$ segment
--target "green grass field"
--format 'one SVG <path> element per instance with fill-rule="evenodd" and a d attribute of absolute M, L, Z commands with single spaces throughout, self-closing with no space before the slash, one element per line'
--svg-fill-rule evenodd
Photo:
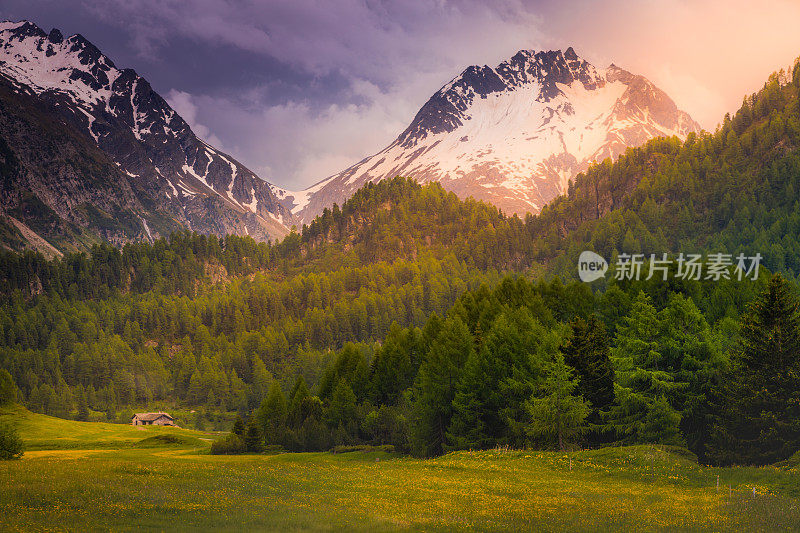
<path fill-rule="evenodd" d="M 180 529 L 185 530 L 330 530 L 369 531 L 412 530 L 520 530 L 553 531 L 575 530 L 704 531 L 797 531 L 800 527 L 800 467 L 794 466 L 722 469 L 702 467 L 686 455 L 647 446 L 617 448 L 571 453 L 512 451 L 461 452 L 430 460 L 393 456 L 382 452 L 316 453 L 233 456 L 208 456 L 209 440 L 214 434 L 167 428 L 137 428 L 122 425 L 72 422 L 30 413 L 17 407 L 0 410 L 0 420 L 16 422 L 28 448 L 22 460 L 0 462 L 0 529 L 16 531 Z"/>

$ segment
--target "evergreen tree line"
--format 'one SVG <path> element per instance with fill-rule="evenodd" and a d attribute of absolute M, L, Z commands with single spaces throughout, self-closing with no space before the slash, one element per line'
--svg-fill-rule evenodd
<path fill-rule="evenodd" d="M 371 352 L 353 344 L 345 345 L 312 389 L 301 375 L 286 395 L 277 381 L 250 419 L 265 443 L 295 450 L 323 450 L 342 445 L 387 445 L 425 457 L 460 449 L 485 449 L 499 446 L 567 449 L 573 447 L 650 443 L 687 446 L 703 460 L 720 464 L 766 464 L 786 458 L 800 450 L 800 387 L 800 327 L 794 287 L 778 274 L 767 283 L 752 283 L 748 291 L 760 294 L 737 315 L 727 314 L 711 325 L 690 295 L 712 296 L 728 292 L 732 286 L 687 282 L 680 292 L 645 292 L 658 285 L 643 283 L 614 284 L 605 292 L 593 294 L 583 284 L 533 283 L 522 277 L 508 277 L 494 289 L 484 286 L 461 297 L 444 319 L 435 314 L 420 328 L 393 327 L 383 343 Z"/>
<path fill-rule="evenodd" d="M 676 139 L 654 139 L 641 147 L 629 150 L 615 162 L 608 160 L 592 166 L 571 183 L 567 193 L 548 204 L 538 216 L 506 217 L 495 207 L 469 199 L 460 200 L 436 183 L 423 186 L 402 177 L 366 185 L 342 205 L 327 209 L 309 225 L 275 243 L 257 243 L 249 237 L 217 237 L 180 233 L 153 243 L 128 244 L 120 250 L 110 245 L 95 245 L 90 255 L 74 253 L 48 262 L 41 254 L 0 252 L 0 293 L 7 297 L 18 291 L 25 295 L 48 293 L 70 299 L 104 298 L 116 292 L 144 293 L 152 290 L 192 296 L 210 283 L 260 271 L 278 278 L 417 256 L 424 251 L 440 259 L 450 254 L 476 268 L 516 271 L 544 262 L 554 274 L 571 277 L 577 255 L 587 247 L 614 261 L 618 253 L 713 252 L 763 254 L 765 266 L 793 278 L 800 274 L 800 206 L 796 193 L 800 188 L 800 68 L 795 65 L 791 77 L 782 72 L 772 75 L 760 92 L 746 97 L 734 117 L 726 116 L 716 133 L 690 134 L 684 143 Z"/>

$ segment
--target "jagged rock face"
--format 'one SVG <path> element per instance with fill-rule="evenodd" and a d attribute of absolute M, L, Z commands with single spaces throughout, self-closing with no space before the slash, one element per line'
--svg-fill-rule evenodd
<path fill-rule="evenodd" d="M 0 203 L 2 207 L 0 221 L 0 244 L 12 248 L 25 248 L 25 243 L 43 251 L 54 246 L 62 250 L 74 250 L 85 248 L 94 241 L 102 239 L 117 243 L 149 238 L 142 217 L 158 218 L 159 213 L 143 205 L 129 178 L 85 135 L 61 120 L 56 112 L 42 109 L 42 102 L 33 96 L 19 92 L 4 78 L 0 76 Z M 169 228 L 169 218 L 164 212 L 160 214 L 166 225 L 165 230 Z M 19 233 L 22 242 L 14 243 L 12 237 Z M 181 229 L 175 223 L 170 229 Z"/>
<path fill-rule="evenodd" d="M 54 114 L 69 127 L 86 135 L 125 175 L 128 185 L 118 190 L 124 197 L 115 203 L 127 205 L 139 217 L 142 233 L 148 238 L 181 228 L 212 234 L 248 234 L 261 240 L 285 235 L 292 216 L 275 195 L 271 186 L 235 160 L 196 137 L 189 126 L 145 80 L 131 69 L 120 69 L 80 34 L 66 38 L 55 28 L 48 34 L 30 22 L 1 22 L 0 27 L 0 75 L 16 93 L 36 102 L 42 114 Z M 78 192 L 82 188 L 63 185 L 57 194 L 41 194 L 40 201 L 69 220 L 90 225 L 65 207 L 86 202 Z M 50 183 L 45 189 L 55 192 L 54 184 Z M 96 199 L 91 202 L 101 209 L 100 201 Z M 155 210 L 162 214 L 149 220 Z"/>
<path fill-rule="evenodd" d="M 433 95 L 402 134 L 384 150 L 302 192 L 286 192 L 287 205 L 303 220 L 308 221 L 335 202 L 340 203 L 366 183 L 400 175 L 424 182 L 435 180 L 462 197 L 470 196 L 493 203 L 508 213 L 536 213 L 548 202 L 565 190 L 570 179 L 594 162 L 616 157 L 628 147 L 640 145 L 653 137 L 677 135 L 682 138 L 700 128 L 687 114 L 679 110 L 669 97 L 644 77 L 632 74 L 613 65 L 600 71 L 580 57 L 570 47 L 566 52 L 556 51 L 541 52 L 521 51 L 495 68 L 471 66 Z"/>

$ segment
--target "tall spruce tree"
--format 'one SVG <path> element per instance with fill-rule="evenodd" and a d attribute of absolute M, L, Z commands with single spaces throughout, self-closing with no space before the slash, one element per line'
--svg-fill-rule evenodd
<path fill-rule="evenodd" d="M 341 379 L 332 393 L 329 404 L 323 413 L 324 420 L 332 432 L 334 444 L 351 444 L 355 442 L 358 436 L 358 408 L 356 396 L 351 388 L 345 379 Z"/>
<path fill-rule="evenodd" d="M 538 441 L 543 441 L 549 444 L 557 443 L 559 450 L 565 450 L 568 443 L 581 435 L 588 429 L 586 419 L 591 410 L 589 403 L 576 393 L 578 382 L 571 367 L 566 364 L 561 354 L 557 354 L 553 362 L 549 363 L 546 377 L 537 396 L 532 397 L 526 404 L 530 419 L 527 429 L 529 435 Z"/>
<path fill-rule="evenodd" d="M 603 414 L 607 422 L 607 428 L 614 431 L 621 442 L 630 443 L 653 442 L 653 435 L 676 433 L 681 414 L 668 404 L 666 414 L 652 413 L 654 409 L 663 410 L 664 406 L 658 398 L 672 396 L 680 386 L 672 373 L 665 370 L 664 356 L 659 350 L 659 336 L 662 327 L 656 310 L 653 306 L 649 296 L 641 291 L 633 304 L 629 315 L 617 330 L 616 345 L 612 352 L 617 381 L 615 388 L 616 403 Z M 675 427 L 654 427 L 657 422 Z"/>
<path fill-rule="evenodd" d="M 474 350 L 474 341 L 467 327 L 459 317 L 455 316 L 446 320 L 440 328 L 439 334 L 431 343 L 430 348 L 425 355 L 415 382 L 413 406 L 414 419 L 412 430 L 413 453 L 422 456 L 432 456 L 442 453 L 446 438 L 446 432 L 451 420 L 453 409 L 452 405 L 463 366 Z"/>
<path fill-rule="evenodd" d="M 708 455 L 711 460 L 720 464 L 768 464 L 787 458 L 800 449 L 800 319 L 797 301 L 790 291 L 790 286 L 779 273 L 772 277 L 766 290 L 751 306 L 749 312 L 742 318 L 740 348 L 717 396 L 718 413 L 712 429 Z"/>
<path fill-rule="evenodd" d="M 319 397 L 323 400 L 328 400 L 341 379 L 345 380 L 356 394 L 358 400 L 362 400 L 366 394 L 368 388 L 369 368 L 363 352 L 355 344 L 348 342 L 343 347 L 333 365 L 326 370 L 321 377 L 318 387 L 319 391 Z"/>
<path fill-rule="evenodd" d="M 413 330 L 401 328 L 397 322 L 393 322 L 381 348 L 378 350 L 372 363 L 370 380 L 371 384 L 372 398 L 377 404 L 393 405 L 397 400 L 400 393 L 412 383 L 415 370 L 412 356 L 416 358 L 418 339 Z"/>
<path fill-rule="evenodd" d="M 325 421 L 331 428 L 344 427 L 348 426 L 356 419 L 357 401 L 354 392 L 345 380 L 341 379 L 334 390 L 329 404 L 324 414 Z"/>
<path fill-rule="evenodd" d="M 571 323 L 572 334 L 568 341 L 561 348 L 565 363 L 574 369 L 578 383 L 577 395 L 581 396 L 591 405 L 591 411 L 587 419 L 588 423 L 596 428 L 588 437 L 593 444 L 605 440 L 603 432 L 598 426 L 601 422 L 600 412 L 608 409 L 614 402 L 614 386 L 615 372 L 610 357 L 609 341 L 605 329 L 605 324 L 592 314 L 587 321 L 579 318 Z"/>
<path fill-rule="evenodd" d="M 644 443 L 679 445 L 683 445 L 684 441 L 679 429 L 679 425 L 682 417 L 680 413 L 673 408 L 664 395 L 658 395 L 648 406 L 646 415 L 641 421 L 638 431 L 638 441 Z"/>
<path fill-rule="evenodd" d="M 526 308 L 504 310 L 494 321 L 481 345 L 467 360 L 453 403 L 453 416 L 448 432 L 448 447 L 456 449 L 478 448 L 483 449 L 498 445 L 523 446 L 527 440 L 526 427 L 528 416 L 524 405 L 544 379 L 546 362 L 552 361 L 561 341 L 561 332 L 547 328 L 531 316 L 531 312 Z"/>
<path fill-rule="evenodd" d="M 686 403 L 701 392 L 702 385 L 725 365 L 712 338 L 711 330 L 705 318 L 692 299 L 679 294 L 674 294 L 669 297 L 667 305 L 658 315 L 661 330 L 658 342 L 658 351 L 662 356 L 660 368 L 670 373 L 675 384 L 672 395 L 668 398 L 675 409 L 683 410 Z"/>
<path fill-rule="evenodd" d="M 287 402 L 279 382 L 275 379 L 271 384 L 267 396 L 262 402 L 255 414 L 255 418 L 267 444 L 281 444 L 285 433 L 285 426 L 287 418 Z"/>
<path fill-rule="evenodd" d="M 669 403 L 681 413 L 680 430 L 686 440 L 686 445 L 701 458 L 705 458 L 705 445 L 708 439 L 708 412 L 705 407 L 708 393 L 719 381 L 720 373 L 724 371 L 727 364 L 727 358 L 719 347 L 719 341 L 713 334 L 705 318 L 692 299 L 677 293 L 670 296 L 667 305 L 659 314 L 662 329 L 659 344 L 659 350 L 664 356 L 664 368 L 673 374 L 675 382 L 680 385 L 669 398 Z"/>
<path fill-rule="evenodd" d="M 246 428 L 245 424 L 241 416 L 238 415 L 231 429 L 231 433 L 241 438 L 244 437 Z"/>
<path fill-rule="evenodd" d="M 263 443 L 262 434 L 257 425 L 254 419 L 251 418 L 247 423 L 243 440 L 247 451 L 257 453 L 263 451 Z"/>
<path fill-rule="evenodd" d="M 287 424 L 292 427 L 299 427 L 304 420 L 307 413 L 304 412 L 304 406 L 308 398 L 310 398 L 310 394 L 303 376 L 299 375 L 291 392 L 289 398 L 287 418 Z"/>
<path fill-rule="evenodd" d="M 0 405 L 8 404 L 16 402 L 17 398 L 17 389 L 13 379 L 9 372 L 4 369 L 0 369 Z"/>

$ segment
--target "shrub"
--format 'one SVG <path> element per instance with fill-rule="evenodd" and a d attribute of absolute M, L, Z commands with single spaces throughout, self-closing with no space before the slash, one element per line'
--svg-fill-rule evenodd
<path fill-rule="evenodd" d="M 0 460 L 5 460 L 19 458 L 24 454 L 24 446 L 22 441 L 19 437 L 15 428 L 7 424 L 0 424 Z"/>
<path fill-rule="evenodd" d="M 334 454 L 357 452 L 377 452 L 394 453 L 396 448 L 392 445 L 348 445 L 350 446 L 341 445 L 339 446 L 335 446 L 329 451 Z"/>
<path fill-rule="evenodd" d="M 219 455 L 222 454 L 240 454 L 246 452 L 247 450 L 245 443 L 240 437 L 232 433 L 231 433 L 226 436 L 213 442 L 211 448 L 211 454 Z"/>

